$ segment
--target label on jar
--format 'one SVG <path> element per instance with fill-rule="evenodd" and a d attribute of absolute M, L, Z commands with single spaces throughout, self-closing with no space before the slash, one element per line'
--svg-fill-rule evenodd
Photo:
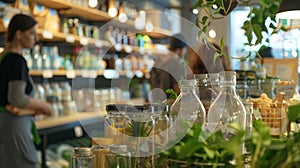
<path fill-rule="evenodd" d="M 280 92 L 284 92 L 285 93 L 284 97 L 284 101 L 285 100 L 291 99 L 294 95 L 295 91 L 295 84 L 291 84 L 293 83 L 289 84 L 279 85 L 276 89 L 276 97 L 278 98 Z"/>

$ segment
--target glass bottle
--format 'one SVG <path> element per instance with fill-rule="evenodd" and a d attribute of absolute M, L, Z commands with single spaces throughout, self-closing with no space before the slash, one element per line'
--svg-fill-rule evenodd
<path fill-rule="evenodd" d="M 72 157 L 72 168 L 94 168 L 95 166 L 95 155 L 93 153 L 92 149 L 87 147 L 77 147 L 75 148 L 74 149 L 74 153 Z"/>
<path fill-rule="evenodd" d="M 208 76 L 209 74 L 209 78 L 208 78 L 210 81 L 212 89 L 218 94 L 219 94 L 220 90 L 220 86 L 219 73 L 209 73 Z"/>
<path fill-rule="evenodd" d="M 37 70 L 41 70 L 42 68 L 42 56 L 40 54 L 40 47 L 39 45 L 35 45 L 32 51 L 33 60 L 32 69 Z"/>
<path fill-rule="evenodd" d="M 196 122 L 203 123 L 205 122 L 205 109 L 202 103 L 196 93 L 197 80 L 193 79 L 191 80 L 181 80 L 179 84 L 180 89 L 180 93 L 172 105 L 170 109 L 170 114 L 173 120 L 175 120 L 179 117 L 179 120 L 184 119 L 192 123 Z"/>
<path fill-rule="evenodd" d="M 209 79 L 208 74 L 195 74 L 194 77 L 197 81 L 198 90 L 196 91 L 198 96 L 204 107 L 206 112 L 206 116 L 208 115 L 208 111 L 211 104 L 216 98 L 218 94 L 217 94 L 215 90 L 212 89 L 211 84 Z"/>
<path fill-rule="evenodd" d="M 29 49 L 23 49 L 23 55 L 27 63 L 27 65 L 29 69 L 32 69 L 33 65 L 33 61 L 31 56 L 30 51 Z"/>
<path fill-rule="evenodd" d="M 213 132 L 220 130 L 222 131 L 224 138 L 229 139 L 235 134 L 235 131 L 228 126 L 233 126 L 245 130 L 246 124 L 246 111 L 244 106 L 236 92 L 236 72 L 232 71 L 221 71 L 220 74 L 220 82 L 221 90 L 218 96 L 212 104 L 209 110 L 208 117 L 208 129 Z"/>

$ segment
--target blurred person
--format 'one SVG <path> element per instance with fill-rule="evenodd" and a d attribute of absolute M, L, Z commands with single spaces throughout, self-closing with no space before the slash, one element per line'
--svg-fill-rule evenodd
<path fill-rule="evenodd" d="M 223 55 L 219 56 L 216 60 L 214 60 L 214 56 L 217 51 L 220 50 L 220 46 L 218 44 L 214 43 L 212 44 L 213 46 L 212 47 L 208 47 L 205 45 L 204 44 L 199 47 L 198 52 L 199 53 L 194 53 L 194 55 L 190 57 L 189 63 L 191 63 L 189 65 L 192 70 L 194 74 L 201 74 L 214 73 L 218 73 L 222 71 L 227 71 L 231 70 L 230 60 L 228 56 Z M 226 48 L 225 51 L 226 53 Z"/>
<path fill-rule="evenodd" d="M 12 18 L 9 24 L 6 36 L 6 46 L 3 53 L 0 56 L 0 135 L 0 168 L 34 168 L 38 167 L 38 158 L 34 143 L 38 143 L 39 139 L 32 115 L 42 114 L 46 115 L 50 115 L 52 111 L 50 104 L 33 99 L 34 85 L 32 80 L 28 73 L 29 72 L 26 61 L 22 55 L 23 49 L 28 48 L 32 48 L 38 39 L 36 34 L 37 28 L 37 23 L 31 16 L 23 14 L 15 14 Z M 29 115 L 25 115 L 25 110 L 34 112 L 34 114 Z M 11 112 L 18 110 L 20 114 L 18 115 Z"/>
<path fill-rule="evenodd" d="M 170 95 L 165 93 L 167 89 L 173 89 L 178 95 L 180 91 L 178 84 L 180 79 L 186 79 L 187 75 L 192 73 L 188 68 L 185 61 L 185 56 L 187 49 L 187 45 L 185 42 L 185 37 L 181 34 L 176 34 L 170 37 L 169 48 L 169 53 L 166 55 L 160 56 L 156 58 L 154 66 L 151 70 L 150 75 L 150 83 L 152 91 L 150 97 L 152 97 L 153 101 L 158 100 L 163 100 L 169 98 Z"/>

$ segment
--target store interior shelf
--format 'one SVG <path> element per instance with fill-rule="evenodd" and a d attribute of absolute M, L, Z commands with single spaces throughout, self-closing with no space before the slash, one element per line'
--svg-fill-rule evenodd
<path fill-rule="evenodd" d="M 68 78 L 73 78 L 81 76 L 81 77 L 86 78 L 95 78 L 98 76 L 106 76 L 106 72 L 107 73 L 110 73 L 108 75 L 112 77 L 112 78 L 116 76 L 131 76 L 131 74 L 136 74 L 137 72 L 141 72 L 143 71 L 131 70 L 126 72 L 125 70 L 117 71 L 112 69 L 108 69 L 106 70 L 30 70 L 29 73 L 32 76 L 41 76 L 45 78 L 51 78 L 54 76 L 65 76 Z"/>
<path fill-rule="evenodd" d="M 66 34 L 59 32 L 54 33 L 46 30 L 40 29 L 38 29 L 37 32 L 38 35 L 41 40 L 47 42 L 63 42 L 70 43 L 76 45 L 89 45 L 87 44 L 93 45 L 97 47 L 108 47 L 112 45 L 107 41 L 103 40 L 99 40 L 91 38 L 81 37 L 76 35 Z"/>
<path fill-rule="evenodd" d="M 78 16 L 83 18 L 87 20 L 94 21 L 106 21 L 111 20 L 111 19 L 107 13 L 105 12 L 90 8 L 87 8 L 77 5 L 71 3 L 63 0 L 29 0 L 29 2 L 37 3 L 38 4 L 48 7 L 60 10 L 61 13 L 64 14 L 72 16 Z"/>
<path fill-rule="evenodd" d="M 127 28 L 134 29 L 134 25 L 135 25 L 133 20 L 129 20 L 125 23 L 123 23 L 119 22 L 117 18 L 112 18 L 105 12 L 96 9 L 88 8 L 87 8 L 61 0 L 46 0 L 48 1 L 42 0 L 29 0 L 30 2 L 39 4 L 48 7 L 53 8 L 59 10 L 60 13 L 65 15 L 82 17 L 84 19 L 91 21 L 110 21 L 115 20 L 109 24 L 112 24 L 118 27 L 123 27 Z M 154 29 L 150 32 L 145 31 L 141 31 L 141 33 L 146 34 L 154 38 L 164 38 L 170 36 L 173 34 L 169 30 L 156 27 L 154 27 Z"/>

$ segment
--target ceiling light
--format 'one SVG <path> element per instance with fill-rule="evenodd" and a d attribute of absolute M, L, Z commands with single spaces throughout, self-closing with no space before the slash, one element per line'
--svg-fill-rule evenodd
<path fill-rule="evenodd" d="M 192 10 L 193 14 L 197 15 L 199 12 L 199 10 L 198 9 L 194 9 Z"/>
<path fill-rule="evenodd" d="M 300 1 L 298 0 L 282 0 L 280 5 L 276 16 L 281 19 L 300 19 Z"/>

